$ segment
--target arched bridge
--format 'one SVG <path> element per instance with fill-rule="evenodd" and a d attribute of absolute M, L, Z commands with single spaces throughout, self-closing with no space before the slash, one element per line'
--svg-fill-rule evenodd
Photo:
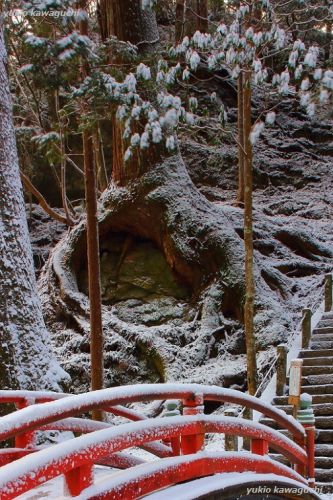
<path fill-rule="evenodd" d="M 246 490 L 249 499 L 256 488 L 274 498 L 294 498 L 296 490 L 302 492 L 301 498 L 320 499 L 313 489 L 313 449 L 306 428 L 282 411 L 255 398 L 234 390 L 194 384 L 146 384 L 131 386 L 124 386 L 76 395 L 30 391 L 0 391 L 0 404 L 14 404 L 17 410 L 0 418 L 0 439 L 7 444 L 10 439 L 13 447 L 0 449 L 0 499 L 13 499 L 60 475 L 64 476 L 67 495 L 82 499 L 110 499 L 125 500 L 143 498 L 157 499 L 234 498 Z M 288 431 L 288 437 L 264 425 L 240 418 L 232 417 L 205 415 L 204 410 L 207 401 L 240 405 L 260 412 Z M 205 451 L 205 435 L 212 433 L 240 436 L 251 440 L 251 452 Z M 124 406 L 129 403 L 153 401 L 178 400 L 183 414 L 149 418 Z M 48 447 L 36 445 L 36 432 L 47 430 L 70 431 L 74 434 L 71 439 Z M 119 425 L 89 420 L 89 412 L 96 409 L 126 418 L 128 422 Z M 155 460 L 147 462 L 125 451 L 132 447 L 141 447 L 155 456 Z M 103 480 L 94 481 L 94 467 L 99 464 L 111 468 Z M 286 457 L 290 466 L 284 465 L 266 456 L 271 448 Z"/>

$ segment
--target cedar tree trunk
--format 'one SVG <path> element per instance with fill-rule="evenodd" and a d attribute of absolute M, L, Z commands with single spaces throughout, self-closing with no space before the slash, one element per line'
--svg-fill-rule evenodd
<path fill-rule="evenodd" d="M 12 118 L 12 109 L 7 72 L 7 59 L 1 17 L 0 19 L 0 158 L 0 332 L 1 336 L 0 351 L 1 360 L 0 379 L 2 389 L 41 389 L 46 388 L 59 389 L 59 383 L 64 380 L 66 375 L 57 363 L 53 355 L 49 337 L 43 319 L 40 300 L 37 291 L 32 254 L 25 212 L 25 207 L 19 170 L 14 128 Z"/>

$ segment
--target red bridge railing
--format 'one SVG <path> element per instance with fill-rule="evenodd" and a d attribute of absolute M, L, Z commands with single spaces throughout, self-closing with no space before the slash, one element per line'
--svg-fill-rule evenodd
<path fill-rule="evenodd" d="M 68 490 L 71 495 L 85 494 L 79 498 L 120 498 L 125 499 L 138 498 L 138 484 L 140 488 L 140 496 L 175 483 L 221 472 L 250 471 L 258 473 L 274 473 L 305 486 L 311 471 L 307 471 L 308 459 L 305 430 L 298 422 L 273 406 L 264 404 L 260 400 L 237 391 L 215 387 L 192 384 L 148 384 L 139 386 L 125 386 L 72 396 L 47 392 L 21 391 L 0 391 L 0 403 L 15 403 L 20 410 L 0 418 L 0 441 L 15 437 L 15 448 L 0 450 L 0 499 L 12 498 L 64 473 Z M 272 418 L 291 433 L 293 440 L 266 426 L 238 418 L 203 415 L 205 400 L 236 404 L 254 409 Z M 250 438 L 252 454 L 226 453 L 213 453 L 202 452 L 206 433 L 222 433 Z M 180 399 L 183 407 L 183 416 L 150 419 L 121 405 L 134 402 L 169 399 Z M 36 430 L 49 430 L 72 431 L 83 435 L 45 449 L 36 449 L 34 437 Z M 117 426 L 75 417 L 87 413 L 93 409 L 99 409 L 125 417 L 133 422 Z M 122 473 L 110 474 L 110 478 L 100 486 L 93 485 L 93 465 L 101 463 L 124 469 Z M 134 446 L 141 446 L 161 459 L 149 465 L 125 453 L 124 450 Z M 297 467 L 297 472 L 262 455 L 267 455 L 269 447 L 279 452 Z M 171 443 L 171 447 L 164 444 Z"/>

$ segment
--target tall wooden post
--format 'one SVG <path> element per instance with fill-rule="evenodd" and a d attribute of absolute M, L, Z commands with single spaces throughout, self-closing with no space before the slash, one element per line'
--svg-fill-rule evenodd
<path fill-rule="evenodd" d="M 325 277 L 325 312 L 330 312 L 332 309 L 332 274 L 327 274 Z"/>
<path fill-rule="evenodd" d="M 287 348 L 285 344 L 281 344 L 277 346 L 277 358 L 276 381 L 276 396 L 283 396 L 285 391 L 286 382 L 287 368 Z"/>
<path fill-rule="evenodd" d="M 251 70 L 249 69 L 244 72 L 244 100 L 243 104 L 244 113 L 243 117 L 244 123 L 244 147 L 245 151 L 244 160 L 244 234 L 245 256 L 245 288 L 244 323 L 246 344 L 247 364 L 247 372 L 248 390 L 250 395 L 255 395 L 257 380 L 256 348 L 255 344 L 254 323 L 254 309 L 255 289 L 253 269 L 253 190 L 253 166 L 252 162 L 253 156 L 252 145 L 250 140 L 250 136 L 252 127 L 251 118 Z"/>
<path fill-rule="evenodd" d="M 90 347 L 91 369 L 91 390 L 97 390 L 102 389 L 104 384 L 103 342 L 102 312 L 99 249 L 99 232 L 97 208 L 97 194 L 96 171 L 94 161 L 92 131 L 85 128 L 82 134 L 84 163 L 85 185 L 86 210 L 87 216 L 87 250 L 88 272 L 88 288 L 90 308 Z M 85 19 L 80 21 L 79 28 L 81 35 L 88 36 L 88 21 Z M 92 415 L 93 419 L 98 420 L 102 420 L 102 412 L 99 410 L 93 410 Z M 88 65 L 82 64 L 82 78 L 85 78 L 89 72 Z M 82 8 L 86 10 L 86 2 L 83 0 Z"/>
<path fill-rule="evenodd" d="M 304 308 L 302 312 L 302 348 L 304 349 L 308 349 L 309 347 L 311 335 L 311 322 L 312 314 L 311 309 L 307 308 Z"/>
<path fill-rule="evenodd" d="M 238 436 L 225 434 L 225 451 L 238 451 Z M 227 408 L 224 412 L 224 416 L 229 417 L 236 417 L 236 413 L 235 409 L 231 408 Z"/>

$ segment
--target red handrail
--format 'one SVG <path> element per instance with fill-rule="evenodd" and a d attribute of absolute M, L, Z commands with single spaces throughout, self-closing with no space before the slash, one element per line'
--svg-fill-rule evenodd
<path fill-rule="evenodd" d="M 32 408 L 26 408 L 4 417 L 0 420 L 0 440 L 7 439 L 16 435 L 19 427 L 21 433 L 37 429 L 44 425 L 49 424 L 63 418 L 71 417 L 97 408 L 112 412 L 117 411 L 113 408 L 117 405 L 142 401 L 171 399 L 194 400 L 199 393 L 205 400 L 232 403 L 254 409 L 273 419 L 280 425 L 290 431 L 297 440 L 304 442 L 305 434 L 303 427 L 295 420 L 291 418 L 284 412 L 270 405 L 265 404 L 256 398 L 234 390 L 221 388 L 214 386 L 202 386 L 198 384 L 145 384 L 137 386 L 125 386 L 72 396 L 61 396 L 56 401 L 46 402 L 41 405 L 36 405 Z M 0 394 L 6 402 L 15 402 L 15 394 L 5 396 L 5 391 L 1 391 Z M 21 396 L 22 401 L 28 399 Z M 44 402 L 47 396 L 46 392 Z"/>
<path fill-rule="evenodd" d="M 58 475 L 81 469 L 86 473 L 86 467 L 108 455 L 133 446 L 138 446 L 146 442 L 182 436 L 193 436 L 208 433 L 227 433 L 266 441 L 273 449 L 283 454 L 294 463 L 306 464 L 307 458 L 305 451 L 292 441 L 278 432 L 263 425 L 236 418 L 201 415 L 199 416 L 188 416 L 160 418 L 126 424 L 116 427 L 93 432 L 40 451 L 34 454 L 32 461 L 28 456 L 0 468 L 0 493 L 3 500 L 12 498 L 39 485 Z M 90 481 L 89 477 L 86 487 Z"/>
<path fill-rule="evenodd" d="M 110 477 L 84 491 L 82 499 L 99 500 L 103 498 L 110 500 L 117 500 L 121 499 L 132 500 L 138 498 L 138 489 L 140 492 L 140 497 L 160 489 L 182 482 L 219 473 L 228 473 L 237 471 L 237 473 L 246 472 L 274 474 L 297 481 L 304 486 L 306 482 L 304 478 L 291 469 L 268 458 L 238 453 L 208 452 L 201 452 L 196 454 L 165 459 L 157 463 L 149 463 L 139 467 Z"/>

